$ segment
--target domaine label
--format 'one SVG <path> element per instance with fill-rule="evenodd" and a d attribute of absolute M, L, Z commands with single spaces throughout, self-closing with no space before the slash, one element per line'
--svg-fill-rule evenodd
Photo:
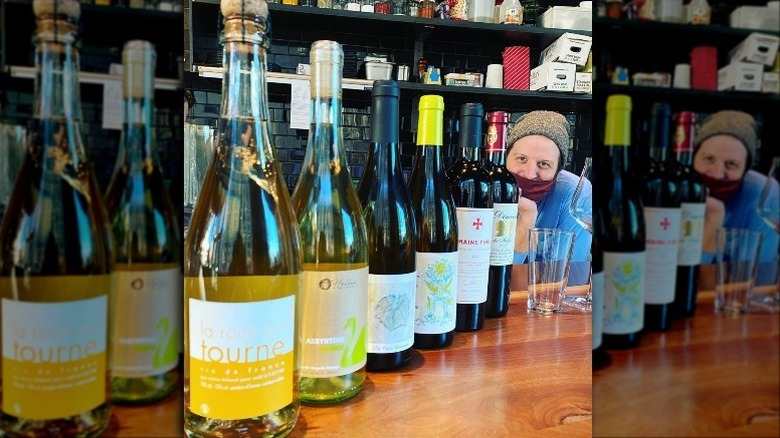
<path fill-rule="evenodd" d="M 602 342 L 602 320 L 604 313 L 604 272 L 592 273 L 592 324 L 593 328 L 592 335 L 592 347 L 594 350 L 600 346 Z"/>
<path fill-rule="evenodd" d="M 515 241 L 518 210 L 517 204 L 507 203 L 494 203 L 493 215 L 492 240 L 490 248 L 490 266 L 506 266 L 513 264 L 514 254 L 514 245 Z"/>
<path fill-rule="evenodd" d="M 680 266 L 694 266 L 701 264 L 703 237 L 703 228 L 705 213 L 705 203 L 682 203 L 681 210 L 682 214 L 680 232 L 680 238 L 677 264 Z"/>
<path fill-rule="evenodd" d="M 139 266 L 135 265 L 133 270 L 128 270 L 129 266 L 119 264 L 114 274 L 116 301 L 112 307 L 112 319 L 113 323 L 112 342 L 113 351 L 111 369 L 113 377 L 135 378 L 162 374 L 176 367 L 180 348 L 182 280 L 179 267 L 160 270 L 139 270 Z"/>
<path fill-rule="evenodd" d="M 65 302 L 23 302 L 2 298 L 2 365 L 3 391 L 2 410 L 9 415 L 35 420 L 46 420 L 72 416 L 91 410 L 106 402 L 106 356 L 108 297 L 105 295 L 87 299 Z M 105 274 L 105 279 L 108 286 L 109 276 Z"/>
<path fill-rule="evenodd" d="M 458 227 L 458 269 L 457 292 L 457 303 L 466 304 L 482 303 L 486 301 L 493 227 L 493 209 L 457 207 L 456 211 Z"/>
<path fill-rule="evenodd" d="M 623 253 L 604 252 L 604 302 L 603 333 L 608 334 L 626 334 L 639 331 L 643 326 L 645 279 L 646 252 Z"/>
<path fill-rule="evenodd" d="M 414 336 L 414 318 L 416 273 L 412 273 L 392 275 L 380 275 L 368 274 L 368 306 L 369 312 L 367 353 L 391 353 L 405 350 L 413 346 Z"/>
<path fill-rule="evenodd" d="M 667 304 L 674 301 L 677 259 L 679 246 L 681 210 L 673 208 L 645 207 L 644 211 L 646 227 L 646 245 L 647 261 L 646 276 L 653 279 L 652 283 L 648 284 L 645 294 L 645 303 L 654 304 Z"/>
<path fill-rule="evenodd" d="M 341 376 L 355 372 L 362 368 L 366 363 L 367 331 L 367 311 L 368 267 L 358 269 L 342 271 L 303 271 L 303 315 L 317 315 L 317 318 L 307 317 L 302 319 L 301 376 L 311 378 L 323 378 Z"/>
<path fill-rule="evenodd" d="M 295 328 L 295 295 L 265 301 L 228 303 L 224 302 L 209 302 L 190 298 L 189 302 L 190 410 L 200 416 L 224 420 L 234 420 L 262 416 L 277 411 L 293 402 L 293 388 Z"/>
<path fill-rule="evenodd" d="M 416 252 L 416 270 L 417 276 L 415 314 L 415 333 L 424 334 L 441 334 L 454 330 L 457 304 L 456 300 L 458 265 L 458 251 L 442 253 L 434 253 Z"/>

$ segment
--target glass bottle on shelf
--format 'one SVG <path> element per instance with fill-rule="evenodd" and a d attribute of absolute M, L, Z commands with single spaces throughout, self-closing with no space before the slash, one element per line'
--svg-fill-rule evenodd
<path fill-rule="evenodd" d="M 468 21 L 475 22 L 494 23 L 495 7 L 495 0 L 474 0 L 467 6 L 467 17 Z"/>
<path fill-rule="evenodd" d="M 374 1 L 376 0 L 361 0 L 360 3 L 360 11 L 363 12 L 373 13 L 374 11 Z"/>
<path fill-rule="evenodd" d="M 0 311 L 2 315 L 2 412 L 0 419 L 3 436 L 99 436 L 109 423 L 111 408 L 108 387 L 108 307 L 112 289 L 113 252 L 105 205 L 82 139 L 82 117 L 79 77 L 79 52 L 76 45 L 81 6 L 76 0 L 35 0 L 32 7 L 35 15 L 34 52 L 34 102 L 25 157 L 14 186 L 0 232 Z M 54 364 L 53 351 L 64 352 Z"/>
<path fill-rule="evenodd" d="M 381 14 L 391 14 L 391 0 L 374 0 L 374 13 Z"/>
<path fill-rule="evenodd" d="M 266 80 L 267 6 L 264 1 L 242 2 L 221 0 L 224 29 L 219 41 L 224 45 L 222 92 L 217 144 L 196 205 L 185 246 L 184 271 L 185 364 L 184 371 L 184 430 L 188 437 L 215 436 L 284 436 L 295 426 L 299 412 L 299 343 L 301 274 L 300 239 L 295 217 L 279 163 L 270 142 L 268 96 Z"/>
<path fill-rule="evenodd" d="M 422 0 L 419 4 L 419 16 L 423 18 L 434 18 L 435 16 L 437 5 L 434 0 Z"/>
<path fill-rule="evenodd" d="M 333 7 L 333 0 L 317 0 L 316 5 L 319 8 L 328 9 L 332 9 Z"/>
<path fill-rule="evenodd" d="M 299 0 L 282 0 L 282 4 L 289 5 L 297 5 L 299 4 Z"/>
<path fill-rule="evenodd" d="M 392 9 L 391 13 L 394 15 L 407 15 L 407 4 L 406 0 L 392 0 Z"/>
<path fill-rule="evenodd" d="M 684 7 L 687 13 L 686 22 L 693 24 L 705 25 L 709 25 L 711 20 L 711 8 L 707 0 L 692 0 L 689 4 Z"/>
<path fill-rule="evenodd" d="M 365 381 L 367 354 L 366 334 L 368 311 L 367 297 L 368 283 L 368 239 L 361 206 L 350 175 L 341 129 L 342 105 L 342 79 L 344 56 L 341 45 L 333 41 L 321 40 L 313 42 L 310 52 L 311 74 L 310 124 L 307 147 L 302 170 L 293 193 L 292 199 L 300 230 L 303 265 L 302 275 L 303 285 L 301 339 L 305 339 L 301 351 L 301 400 L 310 403 L 332 403 L 346 400 L 360 393 Z M 330 348 L 321 348 L 324 341 Z"/>
<path fill-rule="evenodd" d="M 351 11 L 360 11 L 361 9 L 361 0 L 343 0 L 345 1 L 343 9 Z"/>
<path fill-rule="evenodd" d="M 542 7 L 537 0 L 523 0 L 521 3 L 523 7 L 523 18 L 522 23 L 529 25 L 536 26 L 538 17 L 542 14 Z"/>
<path fill-rule="evenodd" d="M 499 23 L 504 24 L 514 24 L 521 25 L 523 22 L 523 7 L 519 0 L 504 0 L 501 6 L 499 16 Z"/>
<path fill-rule="evenodd" d="M 123 127 L 117 161 L 105 197 L 115 247 L 116 265 L 114 276 L 115 293 L 110 308 L 112 332 L 112 364 L 111 395 L 114 402 L 140 404 L 158 400 L 171 393 L 177 380 L 174 370 L 178 363 L 181 328 L 181 241 L 176 214 L 165 186 L 154 134 L 154 77 L 156 58 L 154 47 L 149 41 L 134 40 L 126 43 L 123 49 Z"/>
<path fill-rule="evenodd" d="M 407 14 L 412 17 L 419 17 L 420 15 L 420 3 L 416 0 L 407 0 Z"/>

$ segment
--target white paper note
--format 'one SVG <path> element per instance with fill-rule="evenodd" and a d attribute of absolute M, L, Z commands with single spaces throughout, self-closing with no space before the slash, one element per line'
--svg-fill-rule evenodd
<path fill-rule="evenodd" d="M 308 80 L 302 80 L 300 81 L 294 81 L 292 84 L 290 111 L 290 125 L 291 129 L 299 129 L 308 130 L 310 122 L 310 85 Z"/>
<path fill-rule="evenodd" d="M 121 130 L 122 126 L 122 84 L 121 80 L 122 68 L 122 64 L 111 64 L 109 72 L 112 75 L 119 75 L 119 80 L 107 82 L 104 86 L 102 109 L 102 129 L 110 129 Z"/>

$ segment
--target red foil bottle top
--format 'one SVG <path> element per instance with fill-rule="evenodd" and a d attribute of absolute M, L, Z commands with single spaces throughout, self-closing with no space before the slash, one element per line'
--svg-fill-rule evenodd
<path fill-rule="evenodd" d="M 673 138 L 674 144 L 674 153 L 692 152 L 693 148 L 695 123 L 697 119 L 696 113 L 687 111 L 678 112 L 675 118 L 676 126 Z"/>
<path fill-rule="evenodd" d="M 488 123 L 491 124 L 497 123 L 504 124 L 509 124 L 509 113 L 502 111 L 488 112 Z"/>
<path fill-rule="evenodd" d="M 509 113 L 502 111 L 488 112 L 488 127 L 486 133 L 486 152 L 503 152 L 506 148 L 507 130 L 507 126 L 509 122 Z"/>

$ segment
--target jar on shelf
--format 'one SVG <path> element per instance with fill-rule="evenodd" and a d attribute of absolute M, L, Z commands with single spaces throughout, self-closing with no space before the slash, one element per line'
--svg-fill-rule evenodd
<path fill-rule="evenodd" d="M 422 0 L 419 4 L 419 16 L 425 18 L 434 18 L 436 13 L 437 3 L 433 0 Z"/>
<path fill-rule="evenodd" d="M 352 11 L 360 11 L 361 9 L 361 0 L 344 0 L 342 4 L 343 8 L 341 9 Z"/>
<path fill-rule="evenodd" d="M 391 14 L 391 0 L 374 0 L 373 12 L 379 14 Z"/>
<path fill-rule="evenodd" d="M 360 0 L 360 11 L 363 12 L 368 12 L 373 13 L 374 11 L 374 0 Z"/>
<path fill-rule="evenodd" d="M 282 0 L 282 4 L 289 5 L 297 5 L 299 4 L 298 0 Z"/>
<path fill-rule="evenodd" d="M 607 18 L 618 19 L 622 17 L 623 4 L 623 0 L 608 0 L 607 4 L 606 13 Z"/>
<path fill-rule="evenodd" d="M 406 3 L 407 8 L 406 9 L 407 15 L 413 17 L 419 17 L 420 15 L 419 10 L 420 12 L 420 6 L 418 1 L 416 0 L 407 0 Z"/>
<path fill-rule="evenodd" d="M 332 9 L 333 7 L 333 0 L 317 0 L 317 7 L 319 8 Z"/>
<path fill-rule="evenodd" d="M 316 5 L 316 1 L 318 0 L 298 0 L 298 4 L 301 6 L 310 7 L 315 7 Z"/>
<path fill-rule="evenodd" d="M 391 13 L 395 15 L 407 15 L 407 4 L 406 0 L 392 0 L 391 5 Z"/>

